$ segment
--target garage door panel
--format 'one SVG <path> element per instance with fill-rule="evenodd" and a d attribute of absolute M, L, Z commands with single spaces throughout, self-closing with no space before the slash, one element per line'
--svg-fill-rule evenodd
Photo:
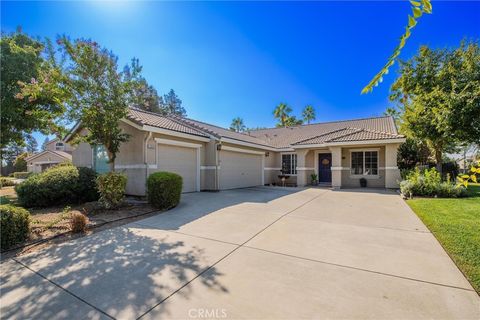
<path fill-rule="evenodd" d="M 226 189 L 241 188 L 262 185 L 262 176 L 263 172 L 262 163 L 262 155 L 261 155 L 221 150 L 220 155 L 220 189 Z"/>
<path fill-rule="evenodd" d="M 182 192 L 191 192 L 196 191 L 197 181 L 197 150 L 194 148 L 190 148 L 177 146 L 163 145 L 159 144 L 157 153 L 158 151 L 157 171 L 166 171 L 179 174 L 183 179 L 183 187 Z"/>

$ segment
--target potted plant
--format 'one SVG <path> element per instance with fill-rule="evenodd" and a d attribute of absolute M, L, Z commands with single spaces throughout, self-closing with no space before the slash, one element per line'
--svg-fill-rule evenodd
<path fill-rule="evenodd" d="M 310 177 L 311 177 L 311 184 L 314 186 L 318 185 L 318 181 L 317 178 L 318 178 L 317 174 L 313 173 Z"/>
<path fill-rule="evenodd" d="M 360 181 L 360 185 L 363 189 L 364 188 L 367 186 L 367 179 L 363 178 L 361 178 Z"/>

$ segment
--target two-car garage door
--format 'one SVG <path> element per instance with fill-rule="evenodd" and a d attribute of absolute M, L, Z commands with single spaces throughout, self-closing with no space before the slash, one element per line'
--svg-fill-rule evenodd
<path fill-rule="evenodd" d="M 263 184 L 263 153 L 231 147 L 226 147 L 219 151 L 219 164 L 218 181 L 220 190 L 258 186 Z M 182 192 L 190 192 L 199 191 L 200 187 L 200 145 L 189 143 L 184 143 L 162 139 L 156 139 L 158 143 L 157 154 L 157 169 L 154 171 L 166 171 L 176 173 L 183 177 L 183 187 Z"/>
<path fill-rule="evenodd" d="M 219 154 L 220 160 L 220 165 L 219 186 L 221 190 L 257 186 L 262 185 L 263 181 L 262 177 L 263 175 L 262 154 L 255 154 L 232 151 L 221 150 Z"/>

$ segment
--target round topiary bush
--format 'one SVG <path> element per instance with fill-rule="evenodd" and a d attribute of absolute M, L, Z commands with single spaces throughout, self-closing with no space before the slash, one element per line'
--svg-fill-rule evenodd
<path fill-rule="evenodd" d="M 18 200 L 21 205 L 25 207 L 44 207 L 68 203 L 76 203 L 96 200 L 98 197 L 95 184 L 96 174 L 92 169 L 86 168 L 78 168 L 72 165 L 61 165 L 49 169 L 41 173 L 32 175 L 23 182 L 15 187 L 18 196 Z"/>
<path fill-rule="evenodd" d="M 30 213 L 25 209 L 20 207 L 16 207 L 11 205 L 0 205 L 1 227 L 1 250 L 7 249 L 12 246 L 18 243 L 22 242 L 28 238 L 30 229 Z"/>
<path fill-rule="evenodd" d="M 147 180 L 147 194 L 149 203 L 153 206 L 160 209 L 169 209 L 177 206 L 180 200 L 183 182 L 183 180 L 181 176 L 177 174 L 169 172 L 157 172 L 150 175 Z"/>
<path fill-rule="evenodd" d="M 105 208 L 110 209 L 118 207 L 123 201 L 127 182 L 127 177 L 123 174 L 114 172 L 110 172 L 105 174 L 99 175 L 97 179 L 97 186 L 100 196 L 99 200 Z"/>

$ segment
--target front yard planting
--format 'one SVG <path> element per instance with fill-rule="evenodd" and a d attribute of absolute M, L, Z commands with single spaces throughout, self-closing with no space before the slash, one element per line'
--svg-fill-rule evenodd
<path fill-rule="evenodd" d="M 470 282 L 476 291 L 480 294 L 480 184 L 470 184 L 468 188 L 468 197 L 451 199 L 431 198 L 418 198 L 407 200 L 408 204 L 435 236 Z"/>

